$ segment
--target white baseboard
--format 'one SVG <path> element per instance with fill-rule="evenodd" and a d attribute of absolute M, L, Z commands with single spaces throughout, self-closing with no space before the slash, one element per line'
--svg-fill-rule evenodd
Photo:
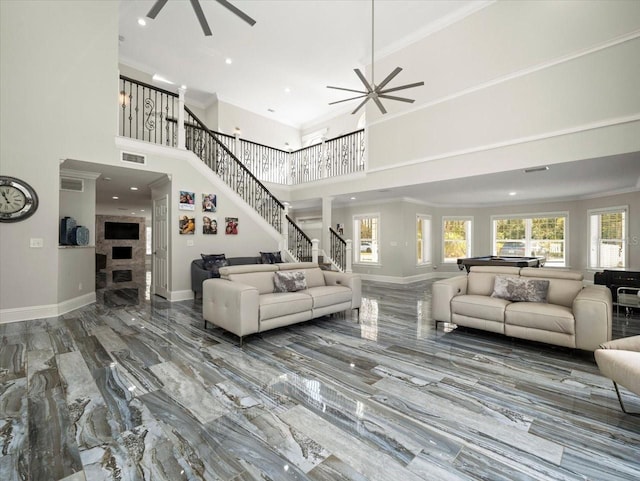
<path fill-rule="evenodd" d="M 55 317 L 66 313 L 78 308 L 94 303 L 96 299 L 95 291 L 87 294 L 55 304 L 18 308 L 0 309 L 0 324 L 28 320 Z"/>
<path fill-rule="evenodd" d="M 181 291 L 171 291 L 169 294 L 169 298 L 168 300 L 172 302 L 188 300 L 193 300 L 194 296 L 194 294 L 192 290 L 183 290 Z"/>

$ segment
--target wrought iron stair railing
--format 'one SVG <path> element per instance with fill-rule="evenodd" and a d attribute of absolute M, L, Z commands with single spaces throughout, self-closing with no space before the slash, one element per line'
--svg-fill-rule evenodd
<path fill-rule="evenodd" d="M 303 262 L 313 261 L 312 241 L 287 214 L 286 218 L 288 225 L 288 250 L 298 261 Z"/>
<path fill-rule="evenodd" d="M 185 107 L 186 116 L 185 123 L 185 145 L 187 149 L 193 152 L 230 187 L 239 195 L 279 232 L 282 232 L 282 225 L 284 209 L 284 205 L 255 177 L 251 171 L 240 162 L 226 145 L 193 114 L 189 109 Z"/>
<path fill-rule="evenodd" d="M 174 148 L 183 146 L 195 153 L 201 160 L 279 232 L 283 233 L 283 223 L 286 216 L 289 252 L 300 261 L 311 261 L 313 257 L 312 241 L 291 218 L 285 215 L 284 206 L 260 181 L 284 184 L 301 183 L 364 170 L 364 130 L 359 130 L 313 146 L 293 151 L 285 151 L 210 130 L 191 110 L 184 106 L 184 122 L 179 121 L 184 98 L 172 92 L 120 75 L 119 108 L 119 135 Z M 334 252 L 332 239 L 331 256 L 339 267 L 344 265 L 344 248 L 340 247 Z"/>

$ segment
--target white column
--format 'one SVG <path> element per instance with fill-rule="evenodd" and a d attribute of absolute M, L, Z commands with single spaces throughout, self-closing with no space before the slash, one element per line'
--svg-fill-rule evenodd
<path fill-rule="evenodd" d="M 346 263 L 345 272 L 348 273 L 352 273 L 352 240 L 347 238 L 346 243 Z"/>
<path fill-rule="evenodd" d="M 316 263 L 317 265 L 318 261 L 319 243 L 319 239 L 312 239 L 312 262 Z"/>
<path fill-rule="evenodd" d="M 322 222 L 323 226 L 321 240 L 321 246 L 327 255 L 330 253 L 330 234 L 329 229 L 332 225 L 332 203 L 333 197 L 322 197 Z"/>
<path fill-rule="evenodd" d="M 184 96 L 187 88 L 178 88 L 179 99 L 178 116 L 178 143 L 177 147 L 180 149 L 186 149 L 186 134 L 184 124 L 185 117 L 184 102 Z"/>

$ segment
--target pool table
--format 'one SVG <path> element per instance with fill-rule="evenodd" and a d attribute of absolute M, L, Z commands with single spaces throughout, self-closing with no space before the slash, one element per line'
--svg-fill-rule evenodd
<path fill-rule="evenodd" d="M 472 266 L 500 266 L 523 267 L 543 267 L 546 260 L 546 257 L 532 257 L 510 256 L 479 256 L 481 257 L 461 258 L 457 259 L 457 263 L 460 270 L 466 269 L 468 273 Z"/>

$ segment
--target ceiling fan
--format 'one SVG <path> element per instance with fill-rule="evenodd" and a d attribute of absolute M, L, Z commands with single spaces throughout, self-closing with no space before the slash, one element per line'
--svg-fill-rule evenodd
<path fill-rule="evenodd" d="M 356 114 L 370 99 L 375 102 L 382 114 L 388 113 L 379 99 L 386 99 L 411 103 L 415 102 L 415 100 L 402 97 L 393 96 L 387 94 L 400 90 L 423 86 L 425 82 L 418 82 L 391 88 L 385 89 L 386 85 L 402 71 L 402 68 L 397 67 L 381 82 L 377 86 L 374 82 L 374 0 L 372 0 L 371 15 L 372 22 L 371 33 L 372 38 L 371 57 L 371 82 L 367 81 L 365 76 L 357 67 L 354 71 L 364 86 L 366 90 L 360 90 L 331 86 L 327 86 L 327 88 L 359 93 L 360 95 L 346 99 L 330 102 L 329 105 L 340 103 L 362 98 L 364 99 L 351 114 Z"/>
<path fill-rule="evenodd" d="M 212 34 L 211 29 L 210 29 L 199 0 L 189 0 L 203 31 L 205 36 L 211 36 Z M 226 0 L 215 0 L 221 5 L 229 10 L 239 17 L 251 26 L 255 25 L 256 21 Z M 169 0 L 157 0 L 156 2 L 150 10 L 147 15 L 148 18 L 155 19 L 158 14 L 167 2 Z"/>

